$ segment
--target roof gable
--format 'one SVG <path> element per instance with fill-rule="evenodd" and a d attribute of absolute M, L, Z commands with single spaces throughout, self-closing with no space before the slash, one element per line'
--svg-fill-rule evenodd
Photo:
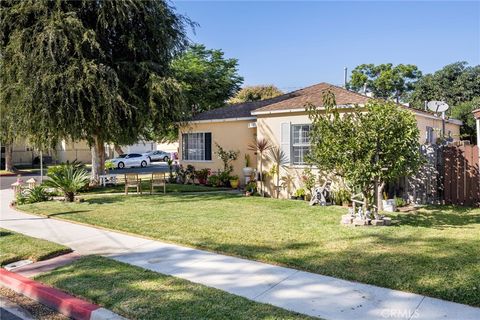
<path fill-rule="evenodd" d="M 367 103 L 370 98 L 343 88 L 326 83 L 320 83 L 315 85 L 298 90 L 290 93 L 289 98 L 275 103 L 271 103 L 263 107 L 255 110 L 259 112 L 287 110 L 305 108 L 306 103 L 311 103 L 318 107 L 323 107 L 323 94 L 327 89 L 334 93 L 337 105 L 363 104 Z"/>

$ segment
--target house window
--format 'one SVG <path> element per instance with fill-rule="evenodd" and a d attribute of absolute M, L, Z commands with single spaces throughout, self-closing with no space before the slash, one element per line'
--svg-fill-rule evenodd
<path fill-rule="evenodd" d="M 292 139 L 293 165 L 302 165 L 306 163 L 305 159 L 310 150 L 310 139 L 309 135 L 311 126 L 309 125 L 292 125 Z"/>
<path fill-rule="evenodd" d="M 182 135 L 182 146 L 183 160 L 200 161 L 207 161 L 212 159 L 211 154 L 211 133 L 188 133 Z"/>

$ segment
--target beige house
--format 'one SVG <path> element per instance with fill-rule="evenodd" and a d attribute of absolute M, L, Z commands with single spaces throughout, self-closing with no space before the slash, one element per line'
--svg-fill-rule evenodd
<path fill-rule="evenodd" d="M 198 114 L 184 127 L 180 131 L 180 163 L 184 165 L 192 164 L 196 169 L 209 168 L 216 172 L 222 168 L 222 163 L 215 155 L 216 143 L 225 149 L 239 151 L 241 156 L 234 163 L 234 173 L 242 178 L 242 169 L 245 165 L 244 158 L 245 154 L 249 154 L 252 161 L 252 166 L 258 165 L 258 160 L 254 152 L 247 149 L 254 139 L 266 139 L 283 150 L 289 161 L 286 170 L 294 179 L 294 189 L 302 186 L 301 178 L 303 171 L 307 167 L 305 163 L 305 156 L 309 150 L 309 139 L 308 134 L 311 122 L 304 107 L 306 103 L 312 103 L 319 108 L 323 107 L 322 94 L 327 88 L 335 94 L 337 104 L 343 106 L 342 111 L 349 112 L 348 106 L 363 105 L 371 98 L 345 89 L 325 83 L 321 83 L 271 99 L 258 102 L 238 104 L 225 107 Z M 411 111 L 415 115 L 420 133 L 420 143 L 435 143 L 436 139 L 442 128 L 442 119 L 429 112 L 401 106 Z M 453 139 L 458 139 L 462 122 L 454 119 L 447 119 L 445 125 L 446 135 Z M 274 188 L 273 181 L 267 181 L 268 191 L 271 195 Z M 265 161 L 263 170 L 268 172 L 269 164 Z M 283 189 L 281 196 L 286 198 L 287 192 Z"/>

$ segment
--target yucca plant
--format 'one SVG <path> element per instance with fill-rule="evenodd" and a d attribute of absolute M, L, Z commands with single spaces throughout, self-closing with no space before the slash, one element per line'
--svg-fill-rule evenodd
<path fill-rule="evenodd" d="M 248 149 L 255 152 L 260 155 L 260 175 L 259 175 L 261 186 L 261 193 L 263 197 L 264 195 L 263 180 L 263 158 L 266 152 L 272 148 L 272 147 L 269 141 L 263 138 L 264 139 L 258 139 L 254 140 L 254 142 L 248 146 Z"/>
<path fill-rule="evenodd" d="M 281 169 L 286 167 L 288 160 L 287 156 L 286 156 L 285 152 L 278 147 L 274 147 L 269 150 L 268 155 L 267 155 L 270 161 L 272 161 L 274 165 L 273 168 L 274 169 L 272 173 L 276 176 L 276 187 L 275 185 L 276 193 L 276 198 L 280 197 L 279 196 L 280 188 L 280 181 Z"/>
<path fill-rule="evenodd" d="M 54 171 L 47 174 L 50 179 L 44 182 L 45 186 L 51 187 L 56 189 L 64 194 L 65 200 L 67 202 L 73 202 L 75 198 L 75 194 L 86 185 L 89 181 L 89 174 L 85 169 L 77 167 L 71 164 L 64 164 L 58 168 Z"/>

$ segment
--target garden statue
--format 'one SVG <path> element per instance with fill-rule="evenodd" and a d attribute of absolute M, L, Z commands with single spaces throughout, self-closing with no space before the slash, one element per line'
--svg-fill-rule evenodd
<path fill-rule="evenodd" d="M 310 201 L 310 205 L 312 206 L 318 204 L 322 205 L 323 206 L 327 205 L 327 198 L 329 198 L 330 194 L 330 187 L 331 183 L 332 182 L 328 181 L 324 183 L 322 187 L 319 187 L 315 188 L 312 197 Z"/>

